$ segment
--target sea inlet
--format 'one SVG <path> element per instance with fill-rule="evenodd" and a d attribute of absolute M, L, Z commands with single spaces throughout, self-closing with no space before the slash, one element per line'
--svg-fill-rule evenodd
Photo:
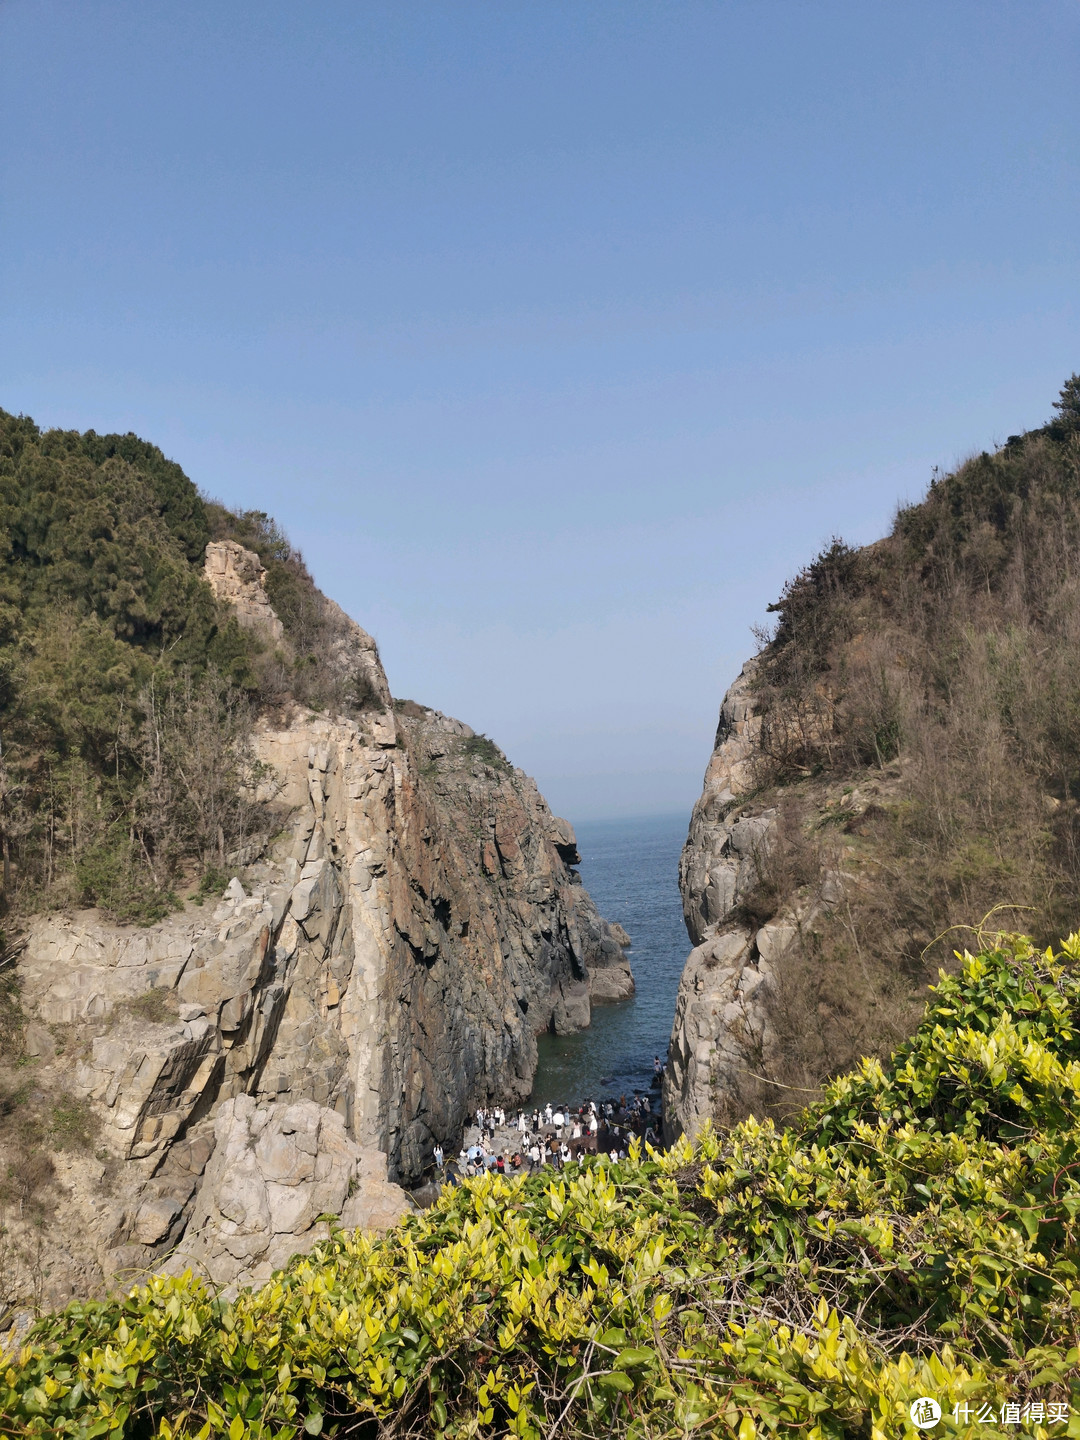
<path fill-rule="evenodd" d="M 587 822 L 576 825 L 582 880 L 603 916 L 622 925 L 633 939 L 630 957 L 637 989 L 634 997 L 621 1003 L 593 1006 L 591 1027 L 568 1037 L 545 1033 L 538 1038 L 539 1060 L 530 1104 L 565 1103 L 576 1106 L 586 1098 L 602 1099 L 650 1089 L 654 1057 L 665 1059 L 680 976 L 689 949 L 678 886 L 678 859 L 688 829 L 685 815 Z"/>

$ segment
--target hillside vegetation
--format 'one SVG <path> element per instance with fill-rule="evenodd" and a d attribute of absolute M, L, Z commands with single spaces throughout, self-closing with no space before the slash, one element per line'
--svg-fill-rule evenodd
<path fill-rule="evenodd" d="M 3 910 L 21 912 L 55 904 L 99 904 L 119 918 L 153 920 L 172 908 L 177 888 L 205 878 L 216 885 L 226 858 L 260 822 L 244 784 L 255 776 L 245 741 L 254 711 L 291 695 L 314 708 L 363 706 L 368 696 L 352 693 L 327 662 L 328 632 L 342 622 L 315 588 L 301 558 L 263 512 L 236 514 L 201 496 L 179 467 L 136 436 L 39 430 L 31 420 L 0 412 L 0 844 Z M 233 538 L 257 552 L 267 567 L 267 591 L 285 627 L 286 646 L 271 653 L 216 602 L 202 574 L 207 541 Z"/>
<path fill-rule="evenodd" d="M 1062 390 L 1054 421 L 935 478 L 924 500 L 900 511 L 887 538 L 860 550 L 836 541 L 784 588 L 751 685 L 762 723 L 750 809 L 777 808 L 774 844 L 740 919 L 758 925 L 784 910 L 804 913 L 823 876 L 837 877 L 843 900 L 800 926 L 798 955 L 787 964 L 775 1016 L 781 1060 L 769 1080 L 810 1090 L 866 1053 L 884 1053 L 910 1031 L 923 1005 L 927 981 L 990 911 L 1046 944 L 1071 925 L 1080 888 L 1080 378 L 1073 376 Z M 749 1082 L 735 1109 L 786 1110 L 799 1092 Z"/>
<path fill-rule="evenodd" d="M 352 1435 L 670 1437 L 703 1434 L 750 1440 L 760 1434 L 820 1440 L 912 1434 L 907 1407 L 920 1395 L 936 1399 L 944 1413 L 936 1434 L 998 1436 L 1006 1403 L 1035 1439 L 1080 1430 L 1078 1369 L 1080 1164 L 1080 938 L 1073 936 L 1056 957 L 1014 936 L 965 961 L 960 976 L 943 977 L 917 1033 L 885 1066 L 871 1060 L 829 1086 L 823 1101 L 782 1131 L 767 1119 L 611 1166 L 600 1158 L 557 1179 L 486 1177 L 445 1192 L 433 1208 L 377 1241 L 339 1231 L 257 1291 L 223 1301 L 191 1275 L 155 1279 L 122 1298 L 82 1303 L 42 1322 L 0 1378 L 0 1423 L 9 1436 L 131 1437 Z"/>

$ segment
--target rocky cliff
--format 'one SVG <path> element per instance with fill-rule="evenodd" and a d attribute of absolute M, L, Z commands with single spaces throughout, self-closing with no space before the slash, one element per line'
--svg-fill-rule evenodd
<path fill-rule="evenodd" d="M 667 1139 L 695 1132 L 703 1120 L 721 1114 L 726 1100 L 745 1091 L 747 1077 L 760 1067 L 774 1042 L 768 998 L 775 985 L 774 960 L 791 941 L 791 927 L 771 925 L 757 929 L 740 916 L 740 901 L 758 882 L 761 863 L 769 845 L 776 809 L 747 808 L 741 803 L 754 789 L 755 742 L 761 727 L 748 689 L 755 667 L 750 661 L 725 695 L 702 793 L 693 811 L 679 875 L 687 931 L 694 946 L 680 980 L 663 1093 Z"/>
<path fill-rule="evenodd" d="M 1043 946 L 1073 929 L 1080 874 L 1080 610 L 1076 577 L 1080 554 L 1080 380 L 1074 376 L 1061 392 L 1057 419 L 935 479 L 923 501 L 899 511 L 890 535 L 858 550 L 836 540 L 789 582 L 775 606 L 776 628 L 726 694 L 702 795 L 694 809 L 680 872 L 687 930 L 694 948 L 681 981 L 665 1093 L 669 1134 L 694 1130 L 705 1116 L 728 1119 L 800 1108 L 830 1076 L 895 1046 L 915 1027 L 938 969 L 956 966 L 956 949 L 990 943 L 997 928 L 1022 929 Z"/>
<path fill-rule="evenodd" d="M 366 702 L 353 716 L 315 714 L 289 701 L 258 722 L 252 737 L 266 835 L 231 857 L 234 874 L 218 903 L 190 898 L 179 913 L 144 929 L 110 924 L 96 911 L 48 915 L 31 922 L 18 966 L 32 1084 L 30 1112 L 55 1115 L 58 1094 L 72 1118 L 68 1148 L 52 1134 L 46 1176 L 9 1211 L 9 1292 L 43 1285 L 51 1303 L 149 1267 L 198 1265 L 220 1286 L 258 1280 L 325 1230 L 317 1216 L 338 1213 L 345 1223 L 381 1227 L 401 1214 L 437 1143 L 456 1145 L 466 1116 L 478 1103 L 527 1097 L 536 1063 L 536 1033 L 551 1027 L 563 1033 L 589 1024 L 591 998 L 617 998 L 633 988 L 619 933 L 602 921 L 573 869 L 578 859 L 572 829 L 551 815 L 534 783 L 467 726 L 407 701 L 394 708 L 373 640 L 333 608 L 336 651 Z M 267 643 L 281 643 L 256 556 L 227 541 L 207 549 L 207 581 Z M 33 1222 L 50 1215 L 48 1256 L 34 1255 Z M 11 1166 L 34 1148 L 26 1135 L 5 1141 Z"/>
<path fill-rule="evenodd" d="M 684 917 L 693 948 L 681 975 L 663 1093 L 667 1137 L 696 1132 L 704 1118 L 726 1123 L 752 1112 L 782 1116 L 807 1104 L 830 1074 L 898 1043 L 917 1019 L 938 962 L 949 964 L 950 954 L 926 955 L 932 936 L 922 915 L 904 915 L 895 816 L 910 804 L 911 768 L 898 756 L 889 765 L 842 767 L 831 775 L 825 766 L 776 777 L 773 753 L 778 728 L 789 727 L 790 716 L 764 715 L 759 659 L 749 661 L 725 695 L 701 797 L 694 808 L 679 868 Z M 820 695 L 805 729 L 825 744 L 831 708 Z"/>

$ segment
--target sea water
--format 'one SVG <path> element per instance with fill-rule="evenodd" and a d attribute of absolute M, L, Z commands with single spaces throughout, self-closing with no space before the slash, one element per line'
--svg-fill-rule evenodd
<path fill-rule="evenodd" d="M 688 827 L 685 815 L 584 823 L 576 826 L 582 880 L 604 918 L 621 924 L 633 940 L 629 956 L 636 983 L 636 995 L 625 1002 L 593 1006 L 591 1027 L 568 1037 L 545 1034 L 538 1036 L 539 1060 L 532 1096 L 533 1104 L 561 1101 L 576 1105 L 586 1098 L 601 1099 L 650 1088 L 654 1058 L 666 1056 L 679 980 L 689 949 L 678 886 L 678 860 Z"/>

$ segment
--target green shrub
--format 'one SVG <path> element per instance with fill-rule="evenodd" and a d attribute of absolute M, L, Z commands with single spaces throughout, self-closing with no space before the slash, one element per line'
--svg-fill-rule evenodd
<path fill-rule="evenodd" d="M 201 573 L 210 528 L 207 506 L 179 467 L 138 437 L 39 430 L 32 421 L 0 412 L 0 846 L 3 864 L 3 905 L 25 911 L 46 904 L 100 904 L 120 918 L 152 922 L 175 905 L 174 886 L 191 861 L 206 860 L 207 837 L 219 849 L 240 843 L 244 827 L 234 799 L 245 758 L 235 743 L 249 726 L 248 697 L 255 686 L 259 646 L 215 600 Z"/>
<path fill-rule="evenodd" d="M 505 773 L 509 773 L 513 770 L 506 757 L 494 741 L 484 734 L 475 734 L 462 740 L 460 749 L 462 756 L 469 760 L 477 760 L 493 769 Z"/>
<path fill-rule="evenodd" d="M 825 1100 L 784 1130 L 756 1121 L 614 1165 L 600 1159 L 556 1178 L 482 1178 L 445 1192 L 432 1208 L 378 1240 L 337 1231 L 258 1290 L 224 1302 L 195 1277 L 156 1278 L 119 1299 L 79 1303 L 41 1322 L 1 1379 L 0 1414 L 6 1433 L 33 1436 L 268 1436 L 352 1434 L 676 1437 L 694 1433 L 745 1440 L 764 1434 L 812 1440 L 883 1439 L 909 1432 L 908 1407 L 920 1394 L 937 1398 L 944 1413 L 937 1435 L 1000 1436 L 998 1421 L 979 1421 L 980 1406 L 1080 1403 L 1077 1361 L 1080 1240 L 1080 938 L 1073 936 L 1056 957 L 1014 936 L 941 980 L 917 1035 L 884 1066 L 874 1060 L 830 1085 Z M 1065 1428 L 1029 1425 L 1037 1439 Z"/>
<path fill-rule="evenodd" d="M 227 871 L 211 864 L 204 871 L 200 878 L 198 888 L 194 897 L 196 903 L 201 904 L 209 898 L 219 898 L 228 884 L 230 877 Z"/>
<path fill-rule="evenodd" d="M 113 1013 L 118 1019 L 127 1014 L 153 1024 L 161 1024 L 175 1019 L 178 1013 L 178 1002 L 175 990 L 159 987 L 144 992 L 119 1003 Z"/>
<path fill-rule="evenodd" d="M 61 1150 L 90 1151 L 101 1122 L 89 1101 L 62 1091 L 53 1102 L 49 1127 L 49 1139 L 54 1148 Z"/>

